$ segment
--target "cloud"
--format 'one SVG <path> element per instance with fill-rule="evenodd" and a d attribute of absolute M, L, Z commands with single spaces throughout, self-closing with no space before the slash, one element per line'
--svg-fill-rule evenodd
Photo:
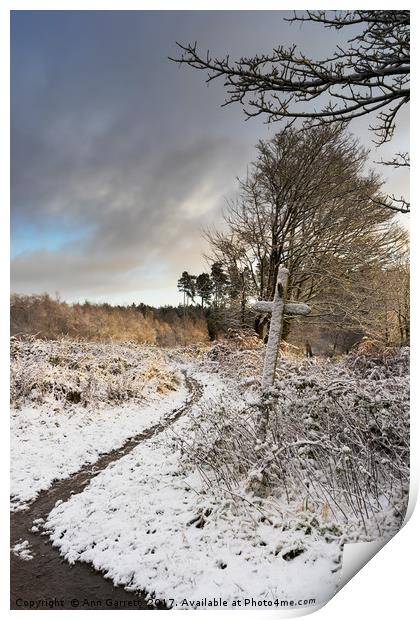
<path fill-rule="evenodd" d="M 176 286 L 180 268 L 193 270 L 203 265 L 201 228 L 219 215 L 225 196 L 233 192 L 235 176 L 245 167 L 247 150 L 240 135 L 227 137 L 221 125 L 213 127 L 203 123 L 202 113 L 218 107 L 203 97 L 201 108 L 189 113 L 188 107 L 194 100 L 189 95 L 188 81 L 178 89 L 179 72 L 166 58 L 165 45 L 173 44 L 173 33 L 164 41 L 152 40 L 145 14 L 136 13 L 134 19 L 124 14 L 66 14 L 65 19 L 57 13 L 35 14 L 15 14 L 12 62 L 12 215 L 17 247 L 11 268 L 13 290 L 26 293 L 59 291 L 65 298 L 91 297 L 98 295 L 116 296 L 145 288 Z M 19 238 L 25 241 L 19 254 Z M 77 231 L 85 232 L 77 240 Z"/>
<path fill-rule="evenodd" d="M 259 138 L 270 138 L 280 126 L 265 127 L 261 118 L 245 123 L 238 106 L 219 107 L 226 96 L 221 82 L 205 88 L 202 74 L 177 67 L 166 58 L 175 52 L 175 41 L 197 41 L 222 55 L 229 51 L 234 55 L 268 51 L 281 40 L 286 44 L 301 41 L 304 48 L 322 55 L 321 44 L 331 47 L 323 29 L 306 30 L 292 29 L 281 20 L 285 12 L 215 12 L 21 11 L 12 13 L 12 100 L 11 168 L 12 230 L 15 240 L 11 272 L 14 292 L 60 292 L 65 299 L 127 299 L 144 291 L 152 299 L 154 290 L 172 288 L 176 300 L 176 280 L 183 269 L 196 272 L 204 268 L 202 227 L 218 222 L 225 199 L 234 196 L 237 176 L 243 176 L 255 153 L 254 146 Z"/>
<path fill-rule="evenodd" d="M 159 287 L 175 286 L 180 270 L 194 268 L 203 264 L 201 229 L 219 216 L 224 202 L 223 197 L 232 190 L 236 164 L 228 165 L 242 160 L 243 149 L 241 145 L 208 138 L 175 148 L 150 161 L 145 154 L 128 160 L 116 170 L 113 166 L 88 166 L 74 170 L 70 182 L 66 182 L 66 171 L 57 169 L 54 184 L 58 191 L 46 192 L 42 206 L 38 203 L 36 214 L 42 213 L 51 226 L 51 219 L 66 222 L 77 221 L 79 225 L 93 226 L 92 234 L 77 241 L 71 241 L 54 251 L 36 250 L 16 256 L 12 262 L 12 275 L 13 289 L 19 292 L 59 291 L 64 297 L 81 297 L 119 293 L 153 288 L 158 283 Z"/>
<path fill-rule="evenodd" d="M 159 16 L 150 13 L 20 12 L 12 16 L 12 177 L 11 181 L 12 227 L 15 232 L 15 255 L 11 263 L 12 290 L 25 293 L 58 291 L 65 299 L 108 295 L 110 300 L 145 289 L 173 287 L 175 293 L 179 269 L 203 269 L 201 228 L 219 218 L 225 196 L 230 196 L 235 189 L 235 177 L 243 173 L 254 141 L 244 140 L 244 134 L 229 124 L 232 116 L 219 109 L 218 91 L 202 91 L 193 76 L 179 70 L 166 58 L 177 36 L 172 27 L 184 23 L 176 13 Z M 242 127 L 242 119 L 237 118 L 236 127 Z"/>

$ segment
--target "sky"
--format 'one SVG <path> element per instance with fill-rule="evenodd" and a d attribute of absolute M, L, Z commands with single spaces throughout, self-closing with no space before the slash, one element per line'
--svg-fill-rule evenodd
<path fill-rule="evenodd" d="M 48 292 L 70 302 L 86 300 L 116 304 L 146 303 L 153 305 L 177 304 L 182 300 L 175 284 L 184 269 L 196 274 L 209 269 L 203 256 L 207 248 L 202 232 L 205 228 L 223 226 L 222 214 L 228 200 L 235 198 L 238 178 L 245 176 L 248 163 L 255 159 L 255 146 L 259 139 L 270 139 L 280 128 L 279 124 L 265 125 L 262 118 L 246 121 L 238 105 L 221 107 L 225 96 L 222 81 L 206 85 L 203 73 L 174 64 L 167 56 L 177 56 L 176 42 L 198 42 L 201 50 L 210 49 L 214 55 L 236 57 L 269 51 L 278 44 L 295 44 L 304 52 L 318 59 L 328 55 L 343 35 L 314 24 L 288 24 L 288 11 L 18 11 L 11 14 L 11 290 L 23 294 Z M 396 150 L 408 150 L 408 110 L 404 111 L 392 143 L 371 154 L 371 161 L 390 158 Z M 408 173 L 385 168 L 380 172 L 388 178 L 386 188 L 397 195 L 408 194 Z M 367 146 L 374 149 L 365 118 L 350 124 L 350 129 Z"/>

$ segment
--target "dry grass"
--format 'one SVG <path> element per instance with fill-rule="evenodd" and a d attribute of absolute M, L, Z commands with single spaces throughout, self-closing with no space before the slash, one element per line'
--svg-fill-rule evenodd
<path fill-rule="evenodd" d="M 154 347 L 146 347 L 131 343 L 119 344 L 78 342 L 64 339 L 53 341 L 32 338 L 24 339 L 11 338 L 11 403 L 13 407 L 19 408 L 28 403 L 47 403 L 60 408 L 70 408 L 75 405 L 91 408 L 97 408 L 104 405 L 140 401 L 152 393 L 163 394 L 178 387 L 180 379 L 178 373 L 170 368 L 162 352 Z"/>

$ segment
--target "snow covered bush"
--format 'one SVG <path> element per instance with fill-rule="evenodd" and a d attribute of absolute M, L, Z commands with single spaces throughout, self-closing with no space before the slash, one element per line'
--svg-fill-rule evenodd
<path fill-rule="evenodd" d="M 372 357 L 354 355 L 338 360 L 279 360 L 277 378 L 268 402 L 269 416 L 266 439 L 262 442 L 258 439 L 257 422 L 261 404 L 261 395 L 255 386 L 248 390 L 244 383 L 236 390 L 233 386 L 231 398 L 208 404 L 192 422 L 192 439 L 184 440 L 183 457 L 199 469 L 209 488 L 215 484 L 241 495 L 252 477 L 263 479 L 266 485 L 266 495 L 279 500 L 285 505 L 300 505 L 304 509 L 345 526 L 346 537 L 373 538 L 395 532 L 403 520 L 408 497 L 409 473 L 409 414 L 408 349 Z"/>
<path fill-rule="evenodd" d="M 176 390 L 179 384 L 179 374 L 169 367 L 163 354 L 155 347 L 140 346 L 132 343 L 93 343 L 65 340 L 43 340 L 32 338 L 21 339 L 11 338 L 11 403 L 13 407 L 19 408 L 26 404 L 34 403 L 39 404 L 48 403 L 58 407 L 71 407 L 75 405 L 92 408 L 107 404 L 117 404 L 129 401 L 141 401 L 152 392 L 162 394 L 171 390 Z"/>

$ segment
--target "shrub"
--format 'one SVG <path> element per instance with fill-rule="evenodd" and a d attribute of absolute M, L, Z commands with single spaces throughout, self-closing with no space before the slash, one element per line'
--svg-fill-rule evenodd
<path fill-rule="evenodd" d="M 329 360 L 318 362 L 310 360 L 292 361 L 282 358 L 279 362 L 277 378 L 269 400 L 269 418 L 266 442 L 258 442 L 257 426 L 261 395 L 258 388 L 244 396 L 243 385 L 238 392 L 233 383 L 231 397 L 209 404 L 198 413 L 192 422 L 192 440 L 182 440 L 184 460 L 198 468 L 209 488 L 215 484 L 230 490 L 246 489 L 252 477 L 263 479 L 269 495 L 285 503 L 299 503 L 303 506 L 311 505 L 313 511 L 362 529 L 366 536 L 378 536 L 396 529 L 402 522 L 408 497 L 409 467 L 408 349 L 372 358 L 352 355 L 336 363 Z"/>

